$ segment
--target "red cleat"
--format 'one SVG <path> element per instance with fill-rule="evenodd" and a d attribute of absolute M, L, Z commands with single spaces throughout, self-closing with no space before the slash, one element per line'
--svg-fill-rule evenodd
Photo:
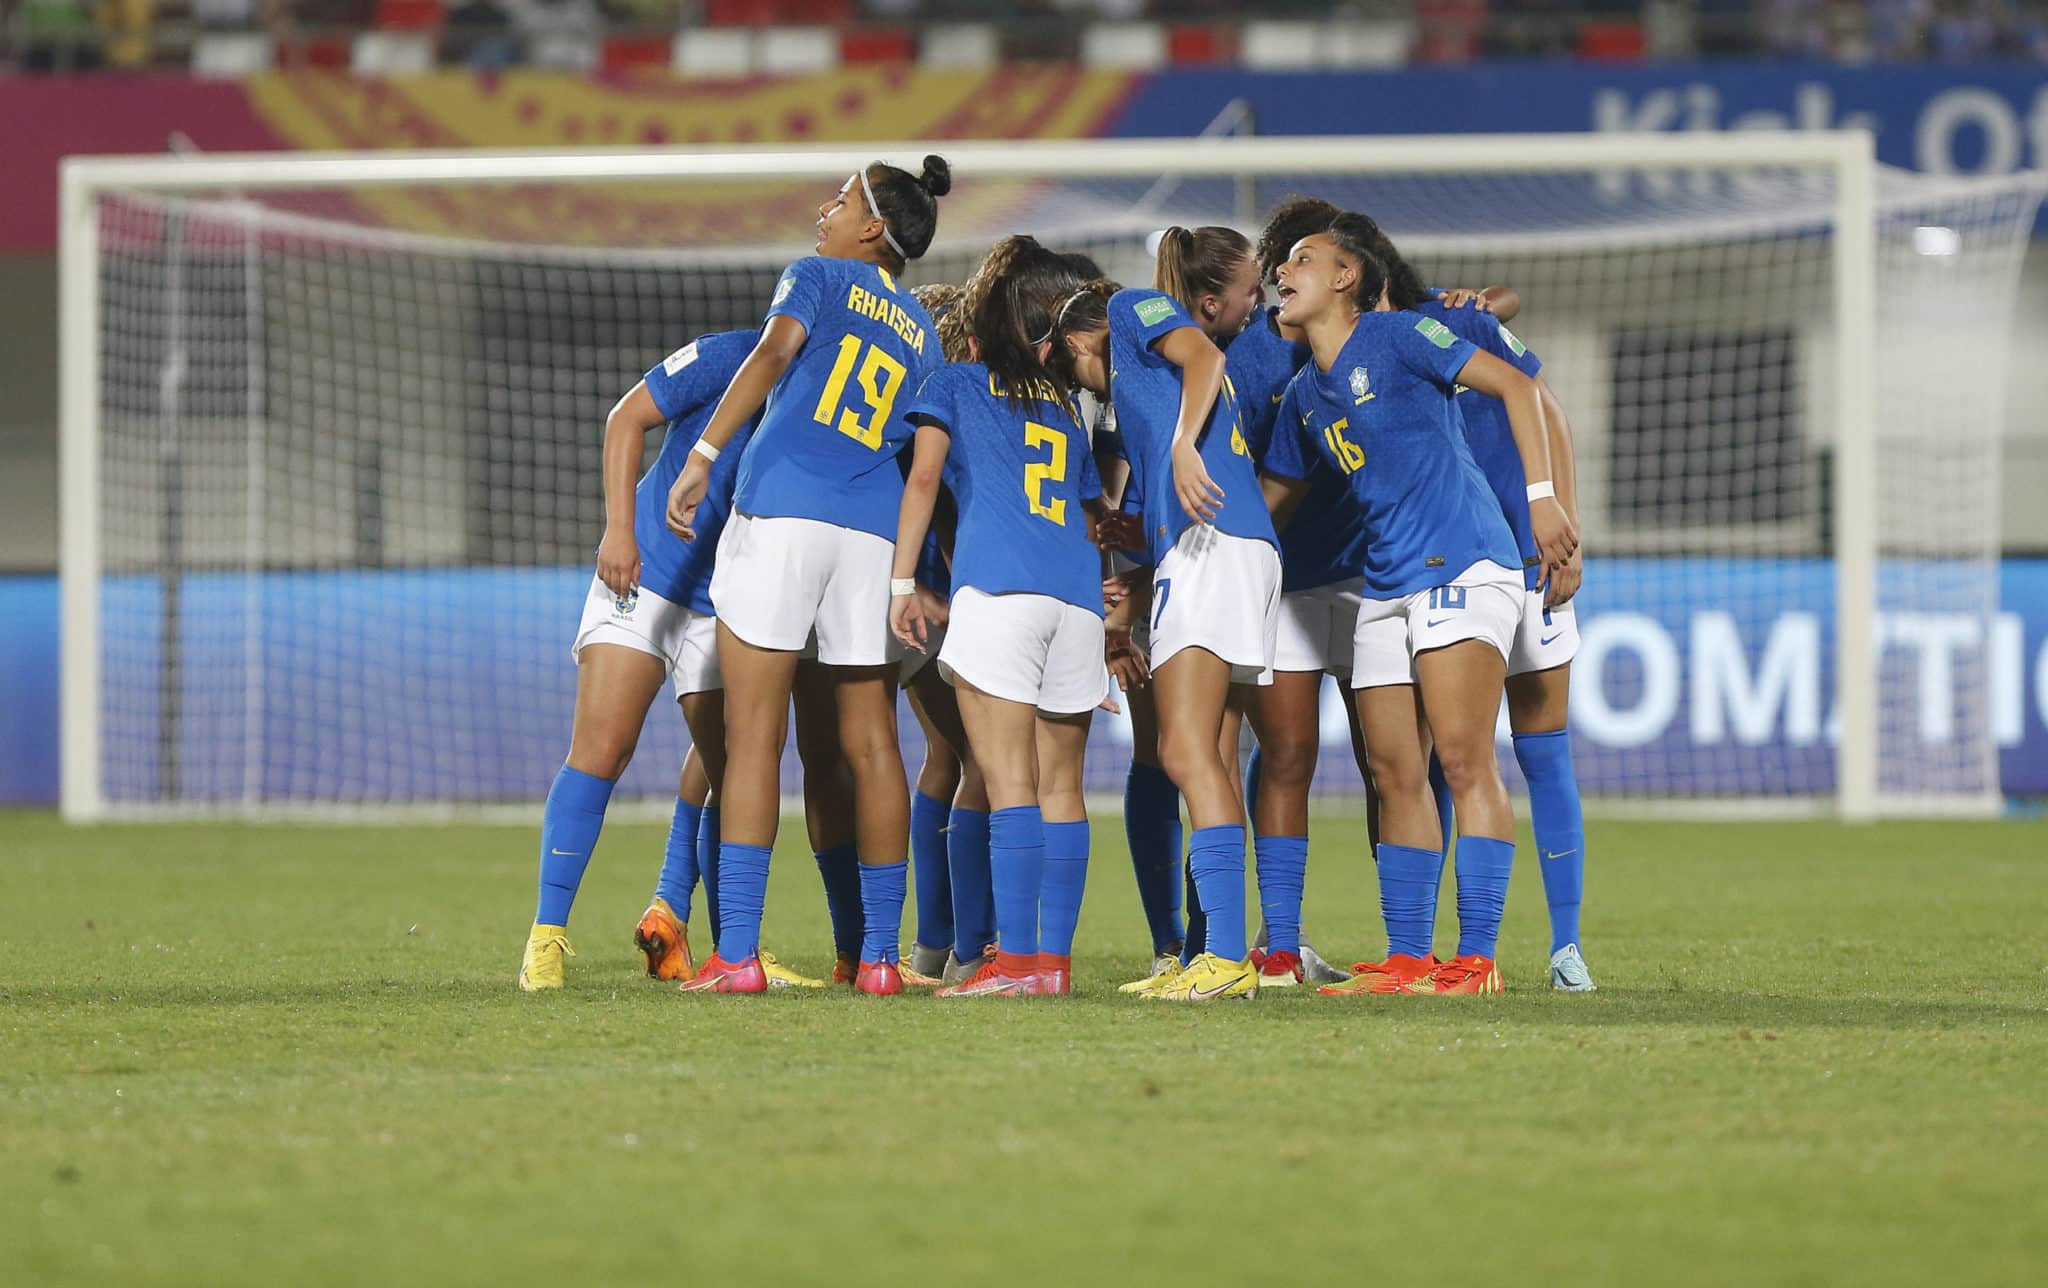
<path fill-rule="evenodd" d="M 1320 994 L 1335 996 L 1370 994 L 1394 994 L 1430 991 L 1424 984 L 1441 964 L 1433 955 L 1418 957 L 1391 953 L 1384 961 L 1354 963 L 1352 979 L 1318 988 Z"/>
<path fill-rule="evenodd" d="M 1505 991 L 1494 959 L 1474 954 L 1456 957 L 1441 965 L 1431 977 L 1430 986 L 1415 986 L 1412 992 L 1431 992 L 1435 995 L 1495 995 Z"/>
<path fill-rule="evenodd" d="M 1072 976 L 1071 955 L 1065 954 L 1039 953 L 1037 961 L 1037 967 L 1042 993 L 1046 995 L 1072 995 Z"/>
<path fill-rule="evenodd" d="M 1020 971 L 1010 962 L 1012 969 L 1006 971 L 1000 957 L 983 961 L 982 966 L 969 979 L 938 991 L 936 997 L 955 998 L 1036 996 L 1044 992 L 1042 975 L 1034 968 Z"/>
<path fill-rule="evenodd" d="M 861 965 L 857 958 L 849 954 L 839 953 L 836 958 L 831 980 L 833 985 L 854 984 L 858 976 Z"/>
<path fill-rule="evenodd" d="M 695 978 L 679 986 L 679 991 L 717 993 L 765 993 L 769 987 L 767 975 L 758 956 L 752 956 L 736 963 L 727 961 L 715 953 L 700 966 Z"/>
<path fill-rule="evenodd" d="M 1256 962 L 1260 988 L 1295 987 L 1303 983 L 1303 970 L 1301 958 L 1297 952 L 1279 951 L 1256 955 L 1263 959 Z"/>
<path fill-rule="evenodd" d="M 901 994 L 904 990 L 904 984 L 897 964 L 893 962 L 871 961 L 861 961 L 852 987 L 857 992 L 874 996 L 889 996 Z"/>

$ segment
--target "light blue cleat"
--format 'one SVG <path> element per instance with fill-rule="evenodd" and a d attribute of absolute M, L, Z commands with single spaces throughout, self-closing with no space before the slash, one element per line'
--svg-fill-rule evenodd
<path fill-rule="evenodd" d="M 1552 989 L 1570 992 L 1589 992 L 1597 990 L 1577 944 L 1572 942 L 1552 954 L 1550 961 L 1550 981 Z"/>

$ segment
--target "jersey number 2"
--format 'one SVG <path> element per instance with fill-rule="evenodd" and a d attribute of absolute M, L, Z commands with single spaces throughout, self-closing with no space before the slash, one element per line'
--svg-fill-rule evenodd
<path fill-rule="evenodd" d="M 906 368 L 880 347 L 869 345 L 862 357 L 862 339 L 849 334 L 841 339 L 837 357 L 813 416 L 817 423 L 834 428 L 872 450 L 881 449 L 884 429 L 906 375 Z M 850 377 L 855 380 L 868 413 L 864 420 L 854 408 L 842 409 Z"/>
<path fill-rule="evenodd" d="M 1046 485 L 1064 483 L 1067 467 L 1067 439 L 1065 433 L 1028 420 L 1025 425 L 1025 444 L 1029 447 L 1051 446 L 1050 461 L 1026 464 L 1024 475 L 1024 490 L 1032 513 L 1061 526 L 1065 524 L 1066 500 L 1059 497 L 1045 498 Z"/>

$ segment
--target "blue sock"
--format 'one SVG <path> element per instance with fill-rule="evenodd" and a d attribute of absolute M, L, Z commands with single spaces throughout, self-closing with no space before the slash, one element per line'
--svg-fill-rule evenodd
<path fill-rule="evenodd" d="M 1036 805 L 1005 808 L 990 814 L 990 854 L 999 948 L 1005 954 L 1035 957 L 1039 949 L 1039 906 L 1045 866 L 1045 838 L 1041 810 Z"/>
<path fill-rule="evenodd" d="M 1241 823 L 1196 829 L 1192 837 L 1190 869 L 1198 889 L 1207 925 L 1205 950 L 1229 961 L 1240 961 L 1248 955 L 1244 887 L 1245 828 Z"/>
<path fill-rule="evenodd" d="M 901 920 L 909 876 L 907 859 L 890 864 L 858 865 L 859 902 L 864 928 L 858 945 L 860 960 L 893 963 L 898 960 Z"/>
<path fill-rule="evenodd" d="M 666 843 L 664 861 L 658 878 L 655 896 L 667 902 L 680 922 L 687 924 L 691 914 L 692 897 L 699 874 L 697 849 L 704 808 L 679 797 L 673 810 L 671 827 Z"/>
<path fill-rule="evenodd" d="M 1083 821 L 1043 824 L 1045 863 L 1040 906 L 1040 952 L 1062 956 L 1070 955 L 1083 899 L 1090 846 L 1090 824 Z"/>
<path fill-rule="evenodd" d="M 997 932 L 990 865 L 990 813 L 956 808 L 950 811 L 947 833 L 947 859 L 952 892 L 955 953 L 962 962 L 976 960 L 988 945 L 995 942 Z"/>
<path fill-rule="evenodd" d="M 1435 917 L 1443 858 L 1440 852 L 1383 843 L 1376 848 L 1381 907 L 1388 935 L 1389 953 L 1425 958 L 1432 952 Z"/>
<path fill-rule="evenodd" d="M 865 896 L 856 846 L 846 845 L 816 852 L 814 856 L 824 887 L 836 951 L 843 956 L 859 953 L 864 941 L 863 908 Z"/>
<path fill-rule="evenodd" d="M 718 953 L 725 961 L 737 963 L 758 955 L 760 931 L 771 852 L 770 847 L 724 842 L 720 844 L 718 870 L 720 922 Z"/>
<path fill-rule="evenodd" d="M 1267 951 L 1299 953 L 1300 927 L 1308 849 L 1308 837 L 1275 837 L 1257 836 L 1254 840 L 1257 882 L 1261 907 L 1268 934 Z"/>
<path fill-rule="evenodd" d="M 1513 864 L 1514 842 L 1483 837 L 1459 836 L 1455 856 L 1456 900 L 1460 929 L 1458 955 L 1494 957 Z"/>
<path fill-rule="evenodd" d="M 704 809 L 697 839 L 697 861 L 705 893 L 705 904 L 714 952 L 719 942 L 718 858 L 720 850 L 720 809 L 716 806 L 708 806 Z"/>
<path fill-rule="evenodd" d="M 1137 888 L 1157 953 L 1187 937 L 1181 921 L 1182 893 L 1182 835 L 1179 794 L 1170 777 L 1160 767 L 1131 762 L 1125 792 L 1125 826 Z"/>
<path fill-rule="evenodd" d="M 1244 801 L 1247 818 L 1255 818 L 1259 790 L 1262 779 L 1262 756 L 1260 747 L 1255 743 L 1248 759 L 1243 778 Z"/>
<path fill-rule="evenodd" d="M 1580 941 L 1580 912 L 1584 879 L 1584 831 L 1580 797 L 1571 760 L 1568 731 L 1513 736 L 1514 752 L 1529 787 L 1532 823 L 1552 929 L 1552 952 Z"/>
<path fill-rule="evenodd" d="M 575 895 L 599 835 L 614 782 L 582 773 L 565 764 L 559 771 L 546 798 L 540 844 L 540 871 L 535 924 L 566 926 Z"/>
<path fill-rule="evenodd" d="M 1186 932 L 1180 958 L 1183 967 L 1207 949 L 1208 922 L 1194 873 L 1192 852 L 1183 862 L 1182 871 L 1186 911 Z"/>
<path fill-rule="evenodd" d="M 954 919 L 950 876 L 946 852 L 947 803 L 917 792 L 911 797 L 910 834 L 917 913 L 917 942 L 928 948 L 945 948 L 953 943 Z"/>
<path fill-rule="evenodd" d="M 1451 790 L 1439 760 L 1432 753 L 1429 764 L 1428 775 L 1439 818 L 1441 837 L 1441 853 L 1451 854 L 1455 822 L 1455 814 Z"/>

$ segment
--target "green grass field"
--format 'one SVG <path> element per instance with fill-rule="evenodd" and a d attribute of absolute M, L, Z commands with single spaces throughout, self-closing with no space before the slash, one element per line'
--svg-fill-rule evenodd
<path fill-rule="evenodd" d="M 787 993 L 757 999 L 684 997 L 642 976 L 629 934 L 654 879 L 660 828 L 608 829 L 570 927 L 579 949 L 565 993 L 529 998 L 511 987 L 532 903 L 533 834 L 525 828 L 64 827 L 45 814 L 0 814 L 0 1281 L 8 1284 L 963 1283 L 967 1282 L 1624 1284 L 2039 1283 L 2048 1248 L 2048 825 L 1594 824 L 1586 940 L 1601 992 L 1574 998 L 1542 989 L 1547 940 L 1540 887 L 1530 864 L 1518 873 L 1502 955 L 1506 998 L 1341 1000 L 1270 992 L 1253 1004 L 1192 1009 L 1122 1000 L 1110 988 L 1143 968 L 1146 945 L 1117 821 L 1099 822 L 1073 999 L 968 1003 Z M 1318 823 L 1307 925 L 1341 961 L 1382 949 L 1361 825 Z M 816 872 L 788 825 L 769 904 L 767 942 L 804 967 L 830 965 Z"/>

